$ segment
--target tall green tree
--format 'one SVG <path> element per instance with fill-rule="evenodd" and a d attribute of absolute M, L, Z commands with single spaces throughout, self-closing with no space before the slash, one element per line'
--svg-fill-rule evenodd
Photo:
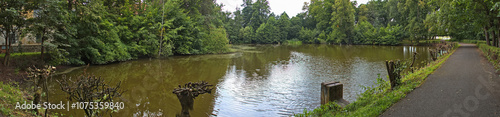
<path fill-rule="evenodd" d="M 26 13 L 27 15 L 29 11 L 33 10 L 33 3 L 30 3 L 30 1 L 24 0 L 3 0 L 1 1 L 0 2 L 0 31 L 5 32 L 2 34 L 5 38 L 5 45 L 7 49 L 4 59 L 3 64 L 7 66 L 9 65 L 10 53 L 12 41 L 16 40 L 16 33 L 18 33 L 26 26 L 27 22 L 26 20 L 27 18 Z"/>
<path fill-rule="evenodd" d="M 257 41 L 257 43 L 266 44 L 275 44 L 280 42 L 280 32 L 279 28 L 275 26 L 276 24 L 276 20 L 274 17 L 270 17 L 266 24 L 265 23 L 261 24 L 259 28 L 257 29 L 255 33 Z"/>
<path fill-rule="evenodd" d="M 285 12 L 283 12 L 279 17 L 278 21 L 276 25 L 280 31 L 279 35 L 280 37 L 280 42 L 284 42 L 282 41 L 290 39 L 294 36 L 293 35 L 291 31 L 291 27 L 292 29 L 291 25 L 292 25 L 289 17 L 287 13 Z"/>
<path fill-rule="evenodd" d="M 66 20 L 64 15 L 68 13 L 63 9 L 61 1 L 45 0 L 41 0 L 39 1 L 33 1 L 32 3 L 34 6 L 33 11 L 34 17 L 27 19 L 30 25 L 28 30 L 31 34 L 35 35 L 41 39 L 41 59 L 44 60 L 44 55 L 47 45 L 49 45 L 50 49 L 53 50 L 52 55 L 52 60 L 59 59 L 64 59 L 64 55 L 61 54 L 62 52 L 56 49 L 59 44 L 53 44 L 47 39 L 52 39 L 57 36 L 64 35 L 60 30 L 64 29 L 65 24 Z M 44 43 L 47 41 L 49 44 Z M 57 62 L 53 64 L 58 64 Z"/>
<path fill-rule="evenodd" d="M 335 9 L 333 13 L 332 14 L 333 18 L 332 16 L 331 22 L 333 22 L 332 28 L 333 30 L 328 39 L 329 42 L 340 43 L 352 44 L 355 17 L 354 16 L 355 11 L 354 7 L 350 1 L 348 0 L 335 0 L 334 9 Z"/>
<path fill-rule="evenodd" d="M 256 35 L 255 34 L 254 35 L 255 31 L 251 26 L 246 26 L 248 27 L 242 28 L 239 30 L 239 36 L 241 39 L 243 43 L 257 43 Z"/>
<path fill-rule="evenodd" d="M 334 7 L 335 1 L 333 0 L 311 0 L 311 2 L 308 8 L 309 8 L 309 14 L 315 22 L 316 24 L 316 26 L 315 27 L 320 30 L 325 30 L 328 32 L 332 31 L 331 26 L 333 25 L 332 18 L 332 13 L 333 13 L 335 9 Z"/>
<path fill-rule="evenodd" d="M 253 11 L 251 15 L 252 15 L 250 19 L 249 24 L 251 26 L 255 29 L 259 28 L 261 24 L 265 23 L 268 19 L 269 13 L 270 15 L 270 11 L 269 2 L 266 0 L 257 0 L 256 2 L 252 4 L 252 9 Z"/>

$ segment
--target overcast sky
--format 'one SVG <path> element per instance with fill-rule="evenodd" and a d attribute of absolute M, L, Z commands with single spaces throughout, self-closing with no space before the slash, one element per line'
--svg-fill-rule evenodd
<path fill-rule="evenodd" d="M 306 2 L 310 2 L 310 0 L 268 0 L 271 8 L 271 12 L 273 12 L 277 15 L 279 15 L 285 11 L 290 17 L 294 16 L 299 13 L 302 12 L 302 7 L 305 1 Z M 235 9 L 239 6 L 241 10 L 241 5 L 243 2 L 243 0 L 216 0 L 218 4 L 219 3 L 223 3 L 224 4 L 223 11 L 229 11 L 233 12 L 237 10 Z M 361 4 L 365 4 L 370 0 L 355 0 L 353 1 L 358 1 L 358 5 Z M 257 0 L 252 0 L 255 1 Z"/>

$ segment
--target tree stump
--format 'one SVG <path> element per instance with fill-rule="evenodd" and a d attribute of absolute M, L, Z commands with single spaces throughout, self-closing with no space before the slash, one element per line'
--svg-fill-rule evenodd
<path fill-rule="evenodd" d="M 401 76 L 400 73 L 404 68 L 401 67 L 403 67 L 402 62 L 398 61 L 394 61 L 390 60 L 392 61 L 386 61 L 386 65 L 390 82 L 391 86 L 391 90 L 392 89 L 399 85 L 400 83 Z"/>
<path fill-rule="evenodd" d="M 202 82 L 198 82 L 192 83 L 190 82 L 184 85 L 182 88 L 180 84 L 178 87 L 179 88 L 175 88 L 172 93 L 176 94 L 178 99 L 179 99 L 182 109 L 180 115 L 178 115 L 176 116 L 183 117 L 189 117 L 189 110 L 193 110 L 194 100 L 197 96 L 202 95 L 200 94 L 211 93 L 212 88 L 210 88 L 214 85 L 211 85 L 204 81 L 200 81 Z"/>
<path fill-rule="evenodd" d="M 431 56 L 431 59 L 434 61 L 436 61 L 438 56 L 438 52 L 437 54 L 436 50 L 430 49 L 429 52 Z"/>

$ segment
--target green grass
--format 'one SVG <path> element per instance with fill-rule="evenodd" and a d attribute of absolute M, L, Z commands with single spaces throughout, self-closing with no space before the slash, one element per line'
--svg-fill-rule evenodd
<path fill-rule="evenodd" d="M 375 86 L 367 87 L 363 87 L 367 90 L 358 96 L 358 99 L 350 104 L 343 108 L 334 103 L 325 104 L 318 108 L 312 111 L 306 111 L 302 114 L 295 115 L 300 117 L 309 116 L 315 116 L 340 117 L 349 116 L 358 117 L 360 116 L 367 117 L 365 116 L 374 117 L 378 116 L 391 106 L 406 96 L 406 94 L 410 92 L 417 87 L 419 87 L 426 80 L 427 76 L 431 74 L 445 62 L 454 51 L 450 52 L 452 53 L 439 57 L 438 61 L 433 61 L 426 66 L 412 73 L 407 73 L 402 79 L 402 83 L 398 88 L 397 86 L 394 90 L 390 90 L 390 83 L 381 79 L 380 75 L 377 81 Z"/>
<path fill-rule="evenodd" d="M 24 103 L 25 100 L 27 104 L 28 103 L 32 101 L 29 101 L 25 98 L 26 92 L 20 90 L 19 87 L 15 86 L 12 86 L 8 84 L 4 84 L 3 82 L 0 82 L 0 116 L 4 115 L 5 116 L 33 116 L 33 114 L 28 110 L 15 109 L 16 103 L 19 102 L 20 104 Z"/>
<path fill-rule="evenodd" d="M 300 41 L 295 39 L 293 40 L 287 40 L 286 39 L 285 44 L 290 45 L 302 45 L 302 41 Z"/>
<path fill-rule="evenodd" d="M 10 54 L 12 58 L 13 57 L 24 56 L 39 55 L 42 53 L 40 52 L 24 52 L 22 53 L 12 53 Z M 1 58 L 5 57 L 5 53 L 3 53 L 1 54 L 0 55 Z"/>

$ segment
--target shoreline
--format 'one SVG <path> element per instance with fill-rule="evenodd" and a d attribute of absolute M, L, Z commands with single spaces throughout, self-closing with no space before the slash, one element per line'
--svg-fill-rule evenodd
<path fill-rule="evenodd" d="M 315 109 L 311 111 L 305 111 L 300 114 L 294 115 L 299 117 L 316 116 L 379 116 L 388 109 L 394 104 L 398 102 L 415 89 L 419 87 L 426 82 L 428 76 L 433 73 L 445 63 L 451 55 L 453 55 L 460 45 L 458 45 L 449 53 L 441 56 L 436 60 L 419 69 L 412 73 L 405 73 L 401 80 L 402 85 L 392 90 L 391 91 L 389 84 L 391 82 L 382 80 L 378 82 L 373 86 L 368 86 L 365 92 L 361 93 L 357 100 L 351 103 L 344 107 L 340 106 L 334 102 L 330 102 Z"/>

